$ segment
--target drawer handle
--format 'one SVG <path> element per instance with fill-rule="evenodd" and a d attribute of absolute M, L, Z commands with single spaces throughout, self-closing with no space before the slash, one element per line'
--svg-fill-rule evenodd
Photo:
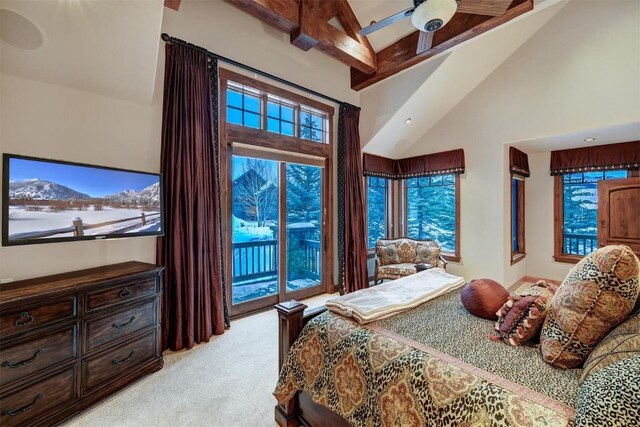
<path fill-rule="evenodd" d="M 131 295 L 132 292 L 126 287 L 122 289 L 122 290 L 119 294 L 119 295 L 121 298 L 125 298 Z"/>
<path fill-rule="evenodd" d="M 44 353 L 44 349 L 38 349 L 31 358 L 29 358 L 19 362 L 13 363 L 8 360 L 2 362 L 0 365 L 2 367 L 17 368 L 28 364 L 34 361 L 41 355 Z"/>
<path fill-rule="evenodd" d="M 111 325 L 117 329 L 119 329 L 127 327 L 131 325 L 135 319 L 135 316 L 132 316 L 130 320 L 126 322 L 121 324 L 113 323 L 113 325 Z"/>
<path fill-rule="evenodd" d="M 133 350 L 132 350 L 129 355 L 125 358 L 121 360 L 113 359 L 111 364 L 120 365 L 124 363 L 125 363 L 131 359 L 135 353 Z"/>
<path fill-rule="evenodd" d="M 30 316 L 28 312 L 21 312 L 19 318 L 14 322 L 15 326 L 22 327 L 20 326 L 25 326 L 31 323 L 35 320 L 35 317 L 31 315 Z"/>
<path fill-rule="evenodd" d="M 3 417 L 5 415 L 12 417 L 20 415 L 25 412 L 33 408 L 38 401 L 43 398 L 43 394 L 38 394 L 33 400 L 31 403 L 25 406 L 14 411 L 12 410 L 4 410 L 2 413 Z"/>

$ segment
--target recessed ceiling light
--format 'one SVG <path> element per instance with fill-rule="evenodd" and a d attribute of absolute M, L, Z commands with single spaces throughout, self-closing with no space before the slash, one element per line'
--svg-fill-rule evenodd
<path fill-rule="evenodd" d="M 407 118 L 405 121 L 406 125 L 407 124 L 411 123 L 412 119 L 411 118 Z"/>
<path fill-rule="evenodd" d="M 587 138 L 583 140 L 586 142 L 591 142 L 596 140 L 596 138 L 594 137 L 590 137 L 592 138 Z"/>

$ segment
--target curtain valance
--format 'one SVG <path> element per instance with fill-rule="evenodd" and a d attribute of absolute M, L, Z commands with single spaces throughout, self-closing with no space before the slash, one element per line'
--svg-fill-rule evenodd
<path fill-rule="evenodd" d="M 590 147 L 553 151 L 551 152 L 550 171 L 550 175 L 559 175 L 565 173 L 598 170 L 625 169 L 636 169 L 640 168 L 640 141 L 627 142 Z"/>
<path fill-rule="evenodd" d="M 509 169 L 511 173 L 517 174 L 526 177 L 530 177 L 530 172 L 527 154 L 519 150 L 514 147 L 510 147 L 509 154 L 510 161 L 510 165 Z"/>
<path fill-rule="evenodd" d="M 363 157 L 364 173 L 365 176 L 376 176 L 394 179 L 401 179 L 443 174 L 463 174 L 465 169 L 464 152 L 463 148 L 449 151 L 395 160 L 369 154 L 365 153 Z"/>

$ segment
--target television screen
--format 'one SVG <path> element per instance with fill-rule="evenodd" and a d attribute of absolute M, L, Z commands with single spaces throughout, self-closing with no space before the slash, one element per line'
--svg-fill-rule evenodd
<path fill-rule="evenodd" d="M 163 222 L 161 180 L 159 174 L 141 172 L 3 154 L 3 219 L 2 242 L 4 246 L 28 244 L 152 235 L 163 235 Z"/>

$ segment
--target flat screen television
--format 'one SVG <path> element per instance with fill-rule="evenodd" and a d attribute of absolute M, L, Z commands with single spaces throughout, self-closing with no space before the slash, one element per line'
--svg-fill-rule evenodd
<path fill-rule="evenodd" d="M 2 245 L 6 246 L 83 240 L 106 239 L 139 236 L 158 236 L 163 234 L 164 224 L 161 175 L 157 174 L 53 160 L 49 160 L 3 153 L 2 211 Z"/>

